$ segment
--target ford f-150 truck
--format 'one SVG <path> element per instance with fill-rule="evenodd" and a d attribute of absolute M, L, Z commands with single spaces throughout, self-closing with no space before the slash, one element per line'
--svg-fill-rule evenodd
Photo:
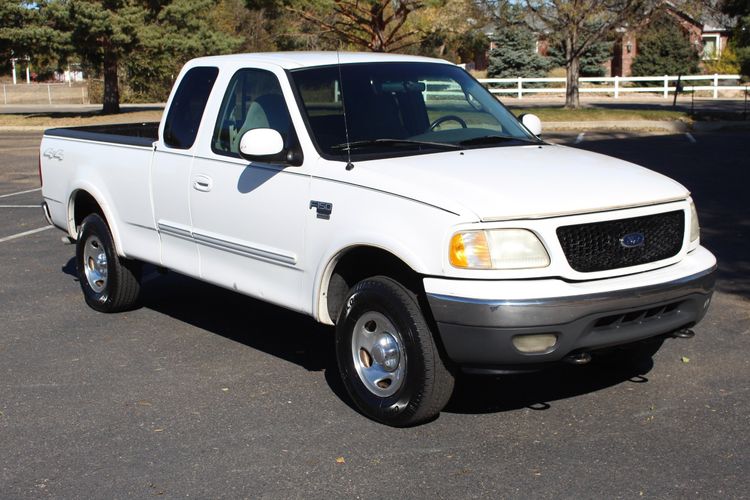
<path fill-rule="evenodd" d="M 335 328 L 336 357 L 347 392 L 365 415 L 392 426 L 412 425 L 435 417 L 448 402 L 457 372 L 497 373 L 535 369 L 560 361 L 583 363 L 608 350 L 612 362 L 651 356 L 668 336 L 689 336 L 708 308 L 715 281 L 716 258 L 700 245 L 697 212 L 687 189 L 671 179 L 624 161 L 542 141 L 540 120 L 531 114 L 518 119 L 463 69 L 444 61 L 420 57 L 330 52 L 227 55 L 195 59 L 186 64 L 175 83 L 161 123 L 50 129 L 45 132 L 39 152 L 45 215 L 76 243 L 77 270 L 86 303 L 100 312 L 118 312 L 136 307 L 142 262 L 169 269 L 308 315 Z"/>

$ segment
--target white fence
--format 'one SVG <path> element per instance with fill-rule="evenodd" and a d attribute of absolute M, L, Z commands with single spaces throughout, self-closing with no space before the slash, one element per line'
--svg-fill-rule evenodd
<path fill-rule="evenodd" d="M 30 84 L 20 83 L 15 85 L 7 84 L 2 84 L 2 95 L 0 96 L 1 104 L 88 104 L 89 97 L 86 85 L 72 85 L 67 83 L 51 84 Z"/>
<path fill-rule="evenodd" d="M 677 82 L 679 77 L 683 92 L 702 91 L 711 91 L 714 99 L 719 98 L 719 93 L 723 91 L 747 91 L 747 86 L 730 85 L 740 80 L 740 75 L 715 75 L 671 76 L 619 77 L 585 77 L 579 78 L 579 93 L 592 93 L 613 94 L 615 99 L 624 93 L 633 93 L 642 92 L 661 93 L 666 99 L 670 92 L 675 92 Z M 562 93 L 566 91 L 566 78 L 519 78 L 495 78 L 478 80 L 483 84 L 494 94 L 514 94 L 519 98 L 523 98 L 523 94 Z M 630 86 L 634 83 L 642 85 L 642 82 L 657 82 L 659 86 Z M 700 82 L 709 81 L 710 85 L 685 85 L 685 82 Z M 546 84 L 542 87 L 524 87 L 524 84 L 539 84 Z M 548 86 L 548 84 L 562 83 L 562 86 Z M 592 86 L 586 84 L 607 84 L 611 85 L 600 85 Z"/>

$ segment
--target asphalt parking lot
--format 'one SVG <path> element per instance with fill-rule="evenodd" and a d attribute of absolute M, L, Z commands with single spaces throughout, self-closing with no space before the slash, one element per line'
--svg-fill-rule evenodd
<path fill-rule="evenodd" d="M 447 409 L 434 422 L 412 429 L 392 429 L 367 420 L 351 407 L 336 374 L 331 331 L 307 318 L 172 273 L 147 276 L 141 309 L 117 315 L 98 314 L 86 307 L 74 276 L 73 246 L 62 244 L 60 231 L 46 228 L 38 205 L 37 150 L 40 134 L 0 132 L 0 498 L 240 497 L 311 498 L 332 497 L 531 497 L 535 498 L 748 497 L 750 490 L 750 206 L 750 131 L 658 136 L 616 133 L 550 134 L 549 139 L 631 160 L 672 176 L 692 189 L 701 217 L 704 242 L 720 258 L 720 279 L 713 305 L 693 340 L 669 340 L 650 364 L 620 371 L 596 366 L 559 368 L 545 373 L 499 377 L 462 377 Z"/>

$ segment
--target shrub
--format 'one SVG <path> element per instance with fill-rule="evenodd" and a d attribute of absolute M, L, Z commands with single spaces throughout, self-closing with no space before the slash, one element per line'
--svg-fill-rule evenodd
<path fill-rule="evenodd" d="M 719 59 L 705 62 L 704 64 L 707 73 L 712 74 L 736 74 L 740 72 L 740 64 L 737 55 L 730 44 L 721 53 Z"/>
<path fill-rule="evenodd" d="M 637 54 L 632 65 L 632 72 L 633 76 L 670 75 L 683 75 L 697 73 L 699 68 L 699 56 L 696 50 L 692 47 L 688 35 L 667 15 L 662 15 L 653 20 L 645 30 L 640 34 L 638 39 Z"/>

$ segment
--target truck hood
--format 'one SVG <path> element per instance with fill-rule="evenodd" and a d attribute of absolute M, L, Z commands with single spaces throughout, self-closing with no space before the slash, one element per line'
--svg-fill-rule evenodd
<path fill-rule="evenodd" d="M 603 155 L 557 145 L 531 145 L 478 149 L 356 162 L 355 175 L 363 185 L 420 201 L 463 215 L 470 211 L 483 221 L 494 221 L 527 218 L 538 218 L 654 204 L 683 199 L 690 195 L 688 190 L 678 183 L 662 175 L 631 163 Z"/>

